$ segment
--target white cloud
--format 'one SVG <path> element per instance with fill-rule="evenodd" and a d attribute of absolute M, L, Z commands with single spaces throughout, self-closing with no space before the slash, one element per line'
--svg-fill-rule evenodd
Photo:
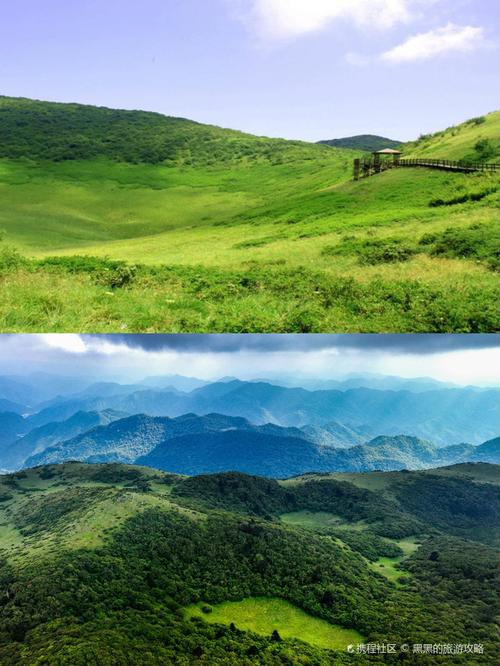
<path fill-rule="evenodd" d="M 410 62 L 429 59 L 437 55 L 452 52 L 470 52 L 483 43 L 483 31 L 482 27 L 460 26 L 450 23 L 443 27 L 410 37 L 404 42 L 381 55 L 382 59 L 393 63 Z"/>
<path fill-rule="evenodd" d="M 87 347 L 81 337 L 77 334 L 41 334 L 39 339 L 49 347 L 70 353 L 81 354 L 87 352 Z"/>
<path fill-rule="evenodd" d="M 402 22 L 408 22 L 411 17 L 411 6 L 435 0 L 251 0 L 250 14 L 244 11 L 243 7 L 248 7 L 248 3 L 239 2 L 240 12 L 243 8 L 243 15 L 249 16 L 254 26 L 262 36 L 269 38 L 289 38 L 320 30 L 333 21 L 341 19 L 351 21 L 360 26 L 368 26 L 372 28 L 387 28 Z"/>

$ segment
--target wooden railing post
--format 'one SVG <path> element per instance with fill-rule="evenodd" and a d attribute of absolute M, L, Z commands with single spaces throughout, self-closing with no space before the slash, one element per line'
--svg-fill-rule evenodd
<path fill-rule="evenodd" d="M 355 160 L 354 158 L 354 179 L 355 181 L 359 180 L 360 174 L 360 162 L 361 164 L 360 158 L 356 158 Z"/>

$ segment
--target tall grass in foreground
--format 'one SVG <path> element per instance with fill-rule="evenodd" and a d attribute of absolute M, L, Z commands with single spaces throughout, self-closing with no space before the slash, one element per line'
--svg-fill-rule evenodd
<path fill-rule="evenodd" d="M 152 267 L 89 257 L 61 257 L 38 261 L 25 259 L 13 251 L 4 251 L 0 260 L 0 329 L 5 332 L 50 331 L 101 332 L 116 331 L 169 332 L 389 332 L 490 332 L 499 328 L 499 315 L 497 310 L 498 286 L 494 273 L 479 271 L 461 279 L 455 275 L 453 281 L 418 281 L 407 278 L 395 280 L 376 276 L 365 281 L 350 277 L 333 277 L 322 271 L 282 266 L 258 266 L 237 270 L 220 270 L 206 267 L 160 266 Z"/>

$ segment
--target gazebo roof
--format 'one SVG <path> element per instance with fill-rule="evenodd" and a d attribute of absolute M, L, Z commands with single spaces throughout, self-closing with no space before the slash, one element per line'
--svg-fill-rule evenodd
<path fill-rule="evenodd" d="M 380 150 L 376 151 L 375 150 L 373 154 L 401 154 L 401 151 L 396 150 L 388 148 Z"/>

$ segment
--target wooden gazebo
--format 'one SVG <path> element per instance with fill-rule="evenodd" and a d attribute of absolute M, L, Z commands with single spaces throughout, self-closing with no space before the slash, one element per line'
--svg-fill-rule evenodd
<path fill-rule="evenodd" d="M 374 173 L 379 173 L 385 169 L 400 165 L 401 151 L 389 148 L 385 148 L 377 151 L 372 152 L 372 158 L 370 159 L 364 158 L 363 162 L 359 157 L 354 160 L 354 180 L 358 180 L 362 176 L 368 176 Z M 389 157 L 392 156 L 392 162 L 387 159 L 382 160 L 383 157 Z"/>
<path fill-rule="evenodd" d="M 401 155 L 401 151 L 389 148 L 386 148 L 381 150 L 375 151 L 372 153 L 373 155 L 374 168 L 375 172 L 380 171 L 381 158 L 385 156 L 386 157 L 393 156 L 393 162 L 396 166 L 399 161 Z"/>

